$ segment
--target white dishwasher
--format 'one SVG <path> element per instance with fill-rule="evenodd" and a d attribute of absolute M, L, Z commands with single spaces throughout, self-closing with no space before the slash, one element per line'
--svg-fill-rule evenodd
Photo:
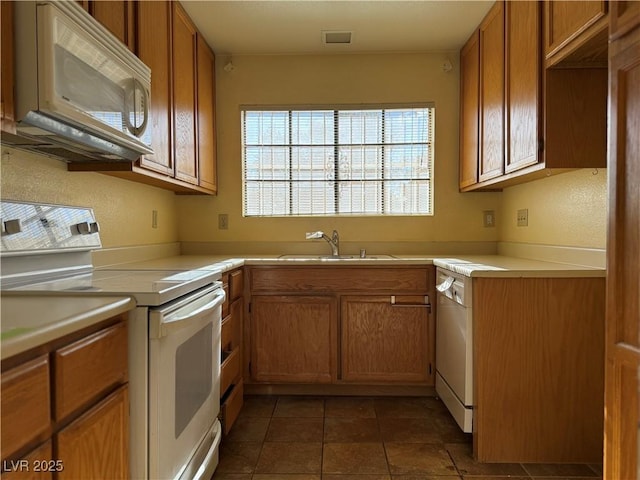
<path fill-rule="evenodd" d="M 472 317 L 471 278 L 438 267 L 436 275 L 438 294 L 436 333 L 436 376 L 435 385 L 436 391 L 462 430 L 467 433 L 472 432 L 473 395 L 472 346 Z"/>

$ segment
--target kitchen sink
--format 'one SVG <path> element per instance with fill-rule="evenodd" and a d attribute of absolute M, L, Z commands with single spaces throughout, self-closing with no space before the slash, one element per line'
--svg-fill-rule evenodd
<path fill-rule="evenodd" d="M 352 260 L 364 260 L 387 259 L 391 259 L 395 258 L 394 256 L 381 254 L 382 255 L 366 255 L 365 257 L 361 257 L 358 255 L 340 255 L 336 256 L 328 255 L 319 255 L 297 254 L 286 254 L 281 256 L 278 258 L 285 259 L 312 260 L 321 261 L 329 261 Z"/>

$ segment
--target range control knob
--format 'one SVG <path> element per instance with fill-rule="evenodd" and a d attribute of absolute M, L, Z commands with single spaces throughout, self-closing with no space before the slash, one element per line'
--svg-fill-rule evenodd
<path fill-rule="evenodd" d="M 97 233 L 100 231 L 99 224 L 96 222 L 91 222 L 90 225 L 90 233 Z"/>
<path fill-rule="evenodd" d="M 76 232 L 81 235 L 85 235 L 91 233 L 90 231 L 90 227 L 89 222 L 81 222 L 74 225 Z"/>
<path fill-rule="evenodd" d="M 12 219 L 4 222 L 4 233 L 7 235 L 16 234 L 21 232 L 22 231 L 20 219 Z"/>

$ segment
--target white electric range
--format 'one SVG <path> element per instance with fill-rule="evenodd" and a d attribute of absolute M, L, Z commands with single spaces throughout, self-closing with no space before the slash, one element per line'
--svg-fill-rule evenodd
<path fill-rule="evenodd" d="M 1 289 L 5 294 L 18 295 L 127 295 L 135 298 L 137 306 L 130 314 L 128 325 L 129 337 L 130 443 L 131 478 L 142 479 L 168 478 L 209 479 L 217 465 L 221 428 L 217 418 L 219 411 L 220 333 L 221 308 L 225 297 L 218 270 L 167 270 L 93 269 L 90 251 L 101 248 L 98 224 L 90 208 L 30 203 L 3 200 L 0 204 L 0 222 L 3 231 L 0 237 Z"/>

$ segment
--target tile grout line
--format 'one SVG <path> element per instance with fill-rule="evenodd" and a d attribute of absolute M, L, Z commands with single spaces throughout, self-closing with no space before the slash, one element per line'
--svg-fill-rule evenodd
<path fill-rule="evenodd" d="M 320 469 L 320 479 L 322 480 L 323 475 L 324 461 L 325 430 L 326 426 L 326 396 L 323 400 L 323 412 L 322 431 L 321 446 Z"/>
<path fill-rule="evenodd" d="M 392 473 L 386 446 L 386 443 L 382 434 L 382 431 L 380 423 L 380 418 L 377 411 L 375 398 L 372 398 L 373 404 L 374 412 L 380 440 L 384 452 L 387 468 L 389 474 L 389 478 L 392 479 Z"/>

